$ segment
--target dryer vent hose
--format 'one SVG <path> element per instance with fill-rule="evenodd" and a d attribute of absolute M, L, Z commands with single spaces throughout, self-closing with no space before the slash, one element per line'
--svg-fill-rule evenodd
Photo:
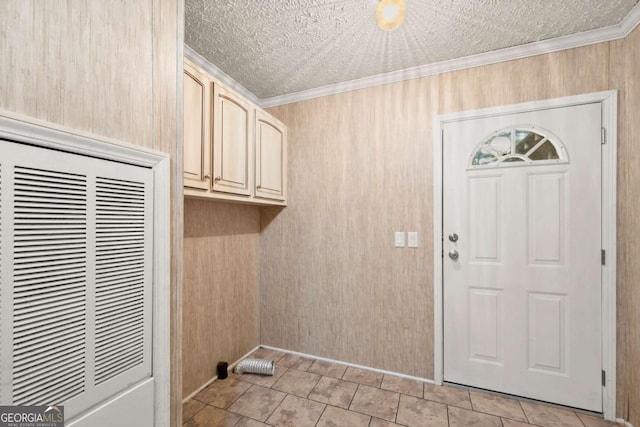
<path fill-rule="evenodd" d="M 275 364 L 273 360 L 257 359 L 248 358 L 239 362 L 236 366 L 234 371 L 238 374 L 248 373 L 253 374 L 269 375 L 270 376 L 274 375 L 275 371 Z"/>

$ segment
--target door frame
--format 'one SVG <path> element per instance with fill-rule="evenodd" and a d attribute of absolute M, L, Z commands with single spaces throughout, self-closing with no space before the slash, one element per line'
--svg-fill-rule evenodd
<path fill-rule="evenodd" d="M 444 249 L 443 222 L 443 158 L 444 124 L 501 115 L 531 112 L 540 110 L 598 103 L 602 105 L 603 144 L 602 149 L 602 210 L 601 221 L 602 245 L 606 255 L 606 262 L 601 268 L 602 298 L 602 368 L 606 373 L 606 381 L 603 387 L 603 414 L 606 420 L 616 420 L 616 240 L 617 166 L 617 91 L 611 90 L 580 95 L 459 112 L 435 116 L 433 122 L 433 192 L 434 244 L 433 249 L 434 271 L 434 382 L 439 385 L 443 384 L 444 368 L 444 339 L 443 318 L 444 312 L 443 289 L 444 282 L 443 271 Z"/>
<path fill-rule="evenodd" d="M 66 421 L 67 426 L 108 425 L 111 414 L 115 415 L 124 408 L 128 410 L 130 406 L 124 403 L 129 396 L 137 399 L 144 398 L 153 385 L 154 427 L 170 427 L 170 377 L 171 373 L 170 352 L 170 235 L 170 186 L 171 182 L 170 165 L 170 156 L 165 153 L 89 133 L 0 109 L 0 138 L 39 147 L 108 160 L 149 168 L 153 171 L 153 186 L 154 208 L 153 216 L 152 281 L 153 285 L 152 306 L 152 377 L 145 380 L 131 389 L 119 393 L 100 403 L 73 419 Z M 113 405 L 107 414 L 98 411 L 108 408 L 108 405 Z"/>

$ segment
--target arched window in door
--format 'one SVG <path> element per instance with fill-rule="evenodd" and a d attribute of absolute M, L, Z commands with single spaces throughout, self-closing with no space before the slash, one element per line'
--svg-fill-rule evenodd
<path fill-rule="evenodd" d="M 549 132 L 541 128 L 529 125 L 523 125 L 499 130 L 486 137 L 476 148 L 471 156 L 469 163 L 469 169 L 515 166 L 569 163 L 568 155 L 564 146 L 559 140 Z"/>

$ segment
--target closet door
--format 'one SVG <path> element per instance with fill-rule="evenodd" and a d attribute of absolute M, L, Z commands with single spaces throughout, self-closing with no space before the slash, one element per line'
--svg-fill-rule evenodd
<path fill-rule="evenodd" d="M 67 423 L 92 410 L 113 416 L 113 411 L 105 403 L 120 395 L 137 401 L 119 400 L 119 408 L 131 408 L 118 414 L 121 419 L 107 419 L 118 425 L 153 425 L 153 383 L 151 358 L 152 314 L 152 170 L 144 168 L 0 140 L 0 338 L 1 342 L 0 403 L 4 405 L 64 405 Z M 126 393 L 134 389 L 144 390 L 144 394 Z"/>

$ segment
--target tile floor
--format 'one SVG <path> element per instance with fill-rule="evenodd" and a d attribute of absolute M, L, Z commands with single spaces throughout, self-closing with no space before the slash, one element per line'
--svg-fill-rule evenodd
<path fill-rule="evenodd" d="M 253 357 L 275 360 L 277 364 L 275 376 L 242 375 L 230 374 L 227 379 L 214 382 L 182 406 L 184 427 L 253 427 L 257 426 L 326 427 L 387 427 L 391 426 L 442 427 L 486 426 L 491 427 L 523 427 L 534 425 L 545 427 L 600 427 L 616 425 L 596 417 L 556 407 L 455 387 L 432 385 L 369 371 L 305 358 L 261 348 L 252 354 Z"/>

